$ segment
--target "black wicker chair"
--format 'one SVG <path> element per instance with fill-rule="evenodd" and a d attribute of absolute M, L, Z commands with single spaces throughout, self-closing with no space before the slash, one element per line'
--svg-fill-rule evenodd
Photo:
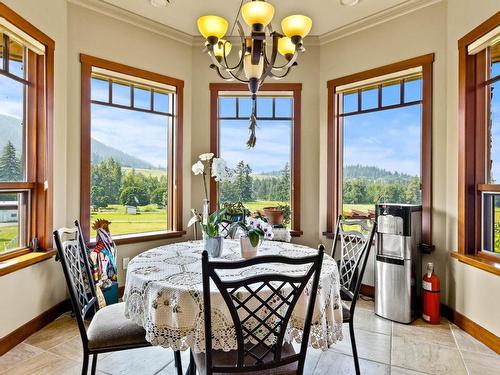
<path fill-rule="evenodd" d="M 95 374 L 96 370 L 98 354 L 109 352 L 146 347 L 151 345 L 145 338 L 145 330 L 124 316 L 124 303 L 119 303 L 107 306 L 99 310 L 98 307 L 96 293 L 83 240 L 79 230 L 79 225 L 75 221 L 76 226 L 72 228 L 63 228 L 54 232 L 54 237 L 58 252 L 69 291 L 70 297 L 83 345 L 83 355 L 82 374 L 87 374 L 90 354 L 92 358 L 91 374 Z M 182 374 L 180 352 L 175 352 L 174 356 L 178 374 Z M 84 321 L 90 314 L 94 314 L 92 319 L 87 329 Z"/>
<path fill-rule="evenodd" d="M 334 258 L 339 244 L 341 248 L 339 266 L 339 270 L 342 298 L 352 301 L 349 307 L 342 303 L 343 317 L 343 322 L 349 324 L 349 329 L 350 335 L 356 374 L 360 374 L 359 361 L 357 351 L 353 324 L 355 309 L 361 286 L 364 273 L 373 241 L 376 228 L 376 222 L 373 222 L 371 229 L 364 220 L 344 220 L 339 216 L 333 243 L 332 256 Z M 354 230 L 353 227 L 359 227 L 359 230 Z M 348 226 L 350 228 L 344 229 Z"/>
<path fill-rule="evenodd" d="M 324 248 L 321 244 L 318 254 L 301 258 L 292 258 L 281 256 L 262 256 L 247 260 L 233 262 L 221 261 L 210 261 L 205 250 L 202 257 L 205 331 L 206 351 L 193 357 L 200 374 L 229 373 L 253 373 L 257 371 L 261 374 L 303 374 L 312 318 L 321 270 Z M 214 282 L 224 299 L 234 322 L 238 349 L 229 353 L 212 349 L 211 305 L 210 296 L 210 279 Z M 240 269 L 254 264 L 279 263 L 301 266 L 311 265 L 300 275 L 294 276 L 279 274 L 264 274 L 236 280 L 222 280 L 217 271 Z M 291 344 L 284 342 L 284 336 L 293 310 L 301 294 L 309 282 L 311 287 L 306 316 L 304 324 L 302 341 L 299 353 L 295 352 Z M 248 294 L 243 301 L 238 298 L 242 288 Z M 266 292 L 264 299 L 259 293 L 265 288 Z M 249 307 L 249 301 L 254 302 Z"/>

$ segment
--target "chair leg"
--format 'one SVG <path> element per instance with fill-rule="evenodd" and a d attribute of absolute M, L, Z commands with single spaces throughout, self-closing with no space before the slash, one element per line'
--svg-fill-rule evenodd
<path fill-rule="evenodd" d="M 353 355 L 356 375 L 360 375 L 360 370 L 358 357 L 355 339 L 353 323 L 353 322 L 352 318 L 349 322 L 349 327 L 351 344 L 352 348 Z"/>
<path fill-rule="evenodd" d="M 196 367 L 192 351 L 190 349 L 190 358 L 189 365 L 187 370 L 186 375 L 196 375 Z"/>
<path fill-rule="evenodd" d="M 97 360 L 98 354 L 96 353 L 97 354 L 93 354 L 91 370 L 91 375 L 95 375 L 96 371 Z"/>
<path fill-rule="evenodd" d="M 84 352 L 83 358 L 82 369 L 82 375 L 87 375 L 88 369 L 89 357 L 88 353 Z"/>
<path fill-rule="evenodd" d="M 182 368 L 181 354 L 180 351 L 174 351 L 174 363 L 177 370 L 177 375 L 183 375 Z"/>

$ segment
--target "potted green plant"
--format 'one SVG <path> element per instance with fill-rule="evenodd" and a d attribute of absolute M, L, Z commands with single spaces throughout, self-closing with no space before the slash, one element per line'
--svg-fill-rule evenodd
<path fill-rule="evenodd" d="M 272 226 L 260 219 L 249 218 L 245 221 L 240 221 L 232 223 L 229 230 L 230 237 L 233 238 L 239 229 L 242 233 L 240 236 L 241 253 L 242 257 L 246 259 L 251 258 L 257 255 L 258 247 L 260 243 L 264 238 L 269 240 L 273 238 Z"/>
<path fill-rule="evenodd" d="M 193 210 L 193 216 L 188 225 L 189 226 L 193 225 L 195 222 L 199 222 L 201 226 L 203 233 L 204 248 L 208 253 L 210 257 L 218 257 L 221 255 L 223 246 L 223 238 L 219 232 L 219 226 L 221 223 L 225 214 L 225 209 L 220 209 L 206 216 L 206 218 L 198 213 L 197 211 Z"/>
<path fill-rule="evenodd" d="M 283 211 L 283 220 L 282 224 L 287 227 L 290 223 L 291 217 L 291 210 L 289 205 L 287 204 L 281 204 L 277 206 L 277 208 Z"/>
<path fill-rule="evenodd" d="M 231 222 L 244 221 L 246 216 L 247 210 L 247 209 L 243 204 L 240 200 L 239 202 L 223 202 L 220 207 L 226 210 L 225 218 L 223 218 L 227 221 Z"/>

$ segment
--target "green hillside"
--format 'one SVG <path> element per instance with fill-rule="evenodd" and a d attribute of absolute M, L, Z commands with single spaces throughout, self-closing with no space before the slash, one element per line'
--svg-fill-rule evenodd
<path fill-rule="evenodd" d="M 2 150 L 9 140 L 10 140 L 16 149 L 19 155 L 22 147 L 22 138 L 23 130 L 21 122 L 21 119 L 16 118 L 5 114 L 0 114 L 0 150 Z"/>
<path fill-rule="evenodd" d="M 405 173 L 393 172 L 373 166 L 355 165 L 349 165 L 344 167 L 344 179 L 347 180 L 362 178 L 370 181 L 374 181 L 382 179 L 387 182 L 406 181 L 411 180 L 414 176 Z"/>
<path fill-rule="evenodd" d="M 94 164 L 112 158 L 123 166 L 126 167 L 144 169 L 151 169 L 155 168 L 152 164 L 107 145 L 93 138 L 92 137 L 91 144 L 91 148 L 92 152 L 91 161 Z"/>

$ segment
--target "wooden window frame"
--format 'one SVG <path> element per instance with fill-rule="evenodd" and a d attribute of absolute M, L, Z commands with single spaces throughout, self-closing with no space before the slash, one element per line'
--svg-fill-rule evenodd
<path fill-rule="evenodd" d="M 292 224 L 291 235 L 295 237 L 302 235 L 300 220 L 300 200 L 301 188 L 300 190 L 301 174 L 301 98 L 302 84 L 298 83 L 265 83 L 259 88 L 259 92 L 282 91 L 292 92 L 294 101 L 293 110 L 293 118 L 291 148 L 291 198 Z M 218 157 L 220 153 L 219 146 L 218 100 L 219 96 L 219 92 L 248 92 L 248 85 L 237 83 L 211 83 L 209 87 L 210 89 L 210 151 Z M 211 211 L 216 210 L 218 202 L 218 186 L 212 178 L 210 181 L 210 207 Z"/>
<path fill-rule="evenodd" d="M 458 70 L 458 100 L 458 169 L 458 247 L 457 252 L 451 252 L 452 256 L 471 265 L 500 275 L 500 256 L 493 253 L 481 251 L 482 245 L 481 231 L 482 227 L 481 200 L 481 192 L 486 191 L 500 191 L 500 185 L 487 184 L 486 167 L 486 126 L 487 122 L 486 99 L 486 88 L 487 84 L 486 69 L 487 60 L 486 49 L 474 55 L 468 54 L 468 46 L 472 43 L 500 25 L 500 12 L 497 13 L 464 36 L 458 42 L 459 63 Z"/>
<path fill-rule="evenodd" d="M 422 67 L 422 139 L 421 162 L 422 206 L 422 239 L 424 250 L 429 251 L 433 249 L 432 240 L 432 95 L 434 54 L 431 53 L 358 73 L 327 81 L 328 95 L 328 118 L 327 171 L 327 217 L 326 230 L 323 234 L 328 238 L 333 238 L 337 217 L 342 211 L 342 169 L 339 164 L 342 159 L 341 114 L 340 102 L 336 99 L 337 87 L 363 81 L 417 67 Z"/>
<path fill-rule="evenodd" d="M 92 66 L 147 80 L 157 82 L 175 87 L 176 92 L 174 108 L 173 135 L 169 141 L 170 148 L 169 153 L 171 157 L 169 161 L 171 174 L 168 178 L 168 189 L 171 200 L 169 207 L 169 218 L 171 222 L 171 230 L 140 233 L 115 236 L 116 244 L 125 244 L 179 237 L 185 234 L 183 230 L 182 200 L 183 184 L 182 166 L 183 146 L 183 95 L 184 81 L 156 73 L 147 71 L 85 54 L 80 54 L 81 70 L 81 171 L 80 194 L 80 222 L 86 243 L 93 244 L 90 240 L 90 171 L 91 163 L 90 159 L 91 151 L 91 84 Z"/>
<path fill-rule="evenodd" d="M 0 182 L 0 189 L 25 189 L 31 191 L 30 212 L 30 227 L 28 233 L 28 241 L 33 238 L 38 238 L 38 253 L 34 253 L 29 262 L 21 265 L 16 263 L 14 269 L 10 265 L 12 258 L 26 256 L 34 250 L 28 247 L 11 251 L 5 254 L 0 254 L 0 262 L 9 260 L 8 264 L 1 268 L 1 274 L 5 274 L 47 258 L 47 254 L 53 255 L 52 246 L 53 214 L 53 120 L 54 94 L 54 58 L 55 42 L 48 36 L 5 5 L 0 2 L 0 16 L 19 29 L 43 45 L 45 50 L 43 56 L 28 50 L 28 60 L 27 79 L 30 83 L 27 89 L 32 91 L 28 99 L 27 119 L 28 129 L 34 136 L 27 138 L 27 164 L 32 166 L 27 169 L 27 182 Z M 19 80 L 17 76 L 5 74 L 7 77 Z"/>

